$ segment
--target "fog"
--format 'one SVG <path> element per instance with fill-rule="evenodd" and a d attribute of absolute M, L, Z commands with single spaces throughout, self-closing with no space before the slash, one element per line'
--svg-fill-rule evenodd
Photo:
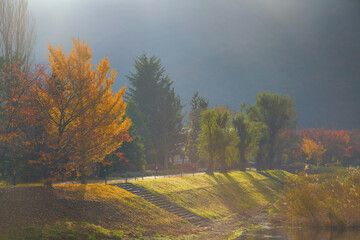
<path fill-rule="evenodd" d="M 70 49 L 71 37 L 79 38 L 91 44 L 95 62 L 106 56 L 110 58 L 110 65 L 118 71 L 117 88 L 127 83 L 124 76 L 133 70 L 133 59 L 143 53 L 160 57 L 174 83 L 175 90 L 181 97 L 183 104 L 187 105 L 195 90 L 210 101 L 211 105 L 225 105 L 237 111 L 241 102 L 254 103 L 256 94 L 262 90 L 293 95 L 297 106 L 299 127 L 316 127 L 320 126 L 352 129 L 360 126 L 360 0 L 301 0 L 237 0 L 218 1 L 208 0 L 160 0 L 156 1 L 140 0 L 62 0 L 55 1 L 29 0 L 29 8 L 36 19 L 37 41 L 35 52 L 37 62 L 45 62 L 47 57 L 47 43 L 60 44 L 66 49 Z"/>

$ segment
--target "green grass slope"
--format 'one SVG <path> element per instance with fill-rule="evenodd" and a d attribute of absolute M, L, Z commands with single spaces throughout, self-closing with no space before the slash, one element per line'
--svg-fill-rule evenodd
<path fill-rule="evenodd" d="M 233 172 L 226 174 L 215 173 L 213 176 L 205 174 L 201 174 L 193 176 L 189 176 L 138 180 L 131 182 L 147 189 L 155 193 L 165 195 L 171 201 L 184 207 L 193 212 L 206 218 L 217 218 L 226 216 L 232 213 L 236 213 L 268 204 L 275 201 L 278 191 L 282 189 L 282 182 L 286 176 L 291 174 L 281 170 L 271 170 L 263 172 Z"/>
<path fill-rule="evenodd" d="M 170 231 L 181 233 L 192 227 L 179 218 L 153 205 L 139 197 L 119 188 L 113 186 L 100 184 L 90 184 L 86 186 L 74 184 L 55 185 L 54 191 L 47 191 L 42 187 L 0 187 L 0 239 L 120 239 L 123 231 L 125 235 L 153 235 L 157 233 L 166 234 Z"/>

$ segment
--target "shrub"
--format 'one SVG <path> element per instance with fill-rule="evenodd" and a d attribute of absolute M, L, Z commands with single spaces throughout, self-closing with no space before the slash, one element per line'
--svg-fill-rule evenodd
<path fill-rule="evenodd" d="M 307 175 L 304 173 L 288 178 L 286 182 L 285 194 L 280 200 L 278 204 L 279 214 L 284 216 L 289 222 L 319 227 L 344 228 L 360 227 L 360 169 L 356 168 L 348 168 L 345 173 L 313 175 Z"/>
<path fill-rule="evenodd" d="M 179 170 L 180 169 L 180 165 L 176 164 L 173 165 L 168 169 L 173 170 Z"/>
<path fill-rule="evenodd" d="M 117 168 L 117 172 L 134 172 L 138 171 L 137 167 L 134 164 L 130 163 L 122 163 L 120 164 L 119 164 Z"/>
<path fill-rule="evenodd" d="M 3 186 L 8 185 L 5 181 L 0 181 L 0 186 Z"/>
<path fill-rule="evenodd" d="M 183 163 L 185 164 L 181 164 L 180 167 L 184 172 L 188 172 L 197 171 L 198 169 L 198 168 L 197 164 L 191 163 Z"/>
<path fill-rule="evenodd" d="M 160 171 L 164 170 L 164 166 L 161 164 L 148 164 L 147 167 L 148 171 L 149 170 L 157 171 L 156 170 L 156 166 L 158 168 L 157 170 Z"/>
<path fill-rule="evenodd" d="M 338 172 L 339 172 L 339 168 L 331 167 L 324 167 L 320 166 L 322 167 L 315 167 L 308 170 L 307 172 L 311 174 L 319 174 L 330 173 L 334 173 L 334 174 Z"/>

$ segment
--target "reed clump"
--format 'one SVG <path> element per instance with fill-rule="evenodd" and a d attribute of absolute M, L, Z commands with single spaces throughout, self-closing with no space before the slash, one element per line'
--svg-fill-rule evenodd
<path fill-rule="evenodd" d="M 344 229 L 345 228 L 360 228 L 360 169 L 352 167 L 345 170 L 347 171 L 340 171 L 336 173 L 315 175 L 307 175 L 305 171 L 298 175 L 290 176 L 286 179 L 285 194 L 281 197 L 276 206 L 278 213 L 278 217 L 293 225 L 305 225 L 315 227 Z"/>

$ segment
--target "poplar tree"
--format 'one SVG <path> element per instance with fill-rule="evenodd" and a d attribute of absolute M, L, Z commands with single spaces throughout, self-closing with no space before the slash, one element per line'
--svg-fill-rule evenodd
<path fill-rule="evenodd" d="M 217 164 L 221 173 L 227 172 L 229 164 L 232 160 L 230 155 L 230 145 L 234 139 L 234 135 L 231 128 L 230 123 L 230 115 L 229 111 L 222 107 L 216 107 L 218 108 L 204 110 L 201 114 L 201 131 L 198 140 L 198 145 L 200 154 L 208 159 L 207 170 L 206 172 L 212 175 L 215 169 L 215 164 Z"/>
<path fill-rule="evenodd" d="M 266 154 L 265 159 L 265 168 L 270 169 L 274 168 L 274 159 L 278 153 L 280 148 L 279 143 L 279 137 L 281 133 L 285 130 L 290 128 L 294 128 L 296 123 L 296 112 L 293 97 L 289 96 L 282 96 L 277 94 L 273 94 L 269 92 L 260 92 L 256 97 L 256 103 L 252 106 L 246 109 L 248 115 L 250 120 L 264 124 L 268 133 L 263 135 L 268 135 L 267 141 L 268 145 Z"/>
<path fill-rule="evenodd" d="M 28 64 L 31 62 L 32 58 L 33 49 L 35 41 L 35 20 L 28 10 L 28 2 L 25 0 L 1 0 L 0 3 L 0 67 L 2 63 L 15 63 Z"/>
<path fill-rule="evenodd" d="M 197 144 L 197 140 L 199 136 L 201 129 L 200 120 L 202 111 L 208 108 L 209 102 L 202 97 L 198 96 L 198 92 L 195 92 L 192 98 L 190 103 L 191 105 L 191 111 L 189 114 L 188 134 L 187 137 L 187 150 L 188 156 L 191 161 L 191 162 L 196 163 L 199 161 L 199 154 Z"/>
<path fill-rule="evenodd" d="M 248 154 L 253 139 L 253 135 L 252 130 L 253 126 L 252 122 L 248 120 L 246 116 L 243 112 L 239 112 L 232 120 L 232 124 L 238 138 L 236 146 L 239 152 L 239 160 L 236 165 L 241 171 L 245 171 L 247 166 L 247 161 L 246 157 Z"/>
<path fill-rule="evenodd" d="M 32 83 L 32 78 L 31 73 L 27 73 L 27 65 L 31 62 L 33 55 L 33 49 L 35 41 L 35 20 L 28 10 L 28 2 L 25 0 L 1 0 L 0 3 L 0 137 L 8 140 L 0 142 L 0 166 L 2 178 L 5 174 L 5 169 L 12 174 L 16 172 L 17 168 L 12 157 L 8 156 L 10 148 L 10 142 L 15 143 L 5 136 L 13 136 L 18 135 L 18 130 L 13 123 L 17 115 L 13 113 L 18 113 L 20 108 L 18 103 L 22 101 L 27 91 Z M 10 111 L 7 111 L 10 105 L 12 107 Z M 15 151 L 18 153 L 22 151 Z"/>

